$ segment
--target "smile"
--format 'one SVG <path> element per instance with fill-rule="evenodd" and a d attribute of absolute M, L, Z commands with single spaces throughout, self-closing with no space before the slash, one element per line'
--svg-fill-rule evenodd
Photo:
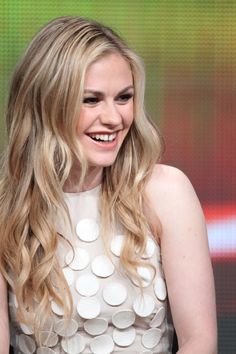
<path fill-rule="evenodd" d="M 117 135 L 117 133 L 113 133 L 111 134 L 89 134 L 89 137 L 96 141 L 109 142 L 110 142 L 114 141 Z"/>

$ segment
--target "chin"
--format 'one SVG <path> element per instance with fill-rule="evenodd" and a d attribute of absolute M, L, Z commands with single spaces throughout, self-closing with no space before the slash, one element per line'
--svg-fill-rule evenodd
<path fill-rule="evenodd" d="M 89 166 L 98 167 L 103 168 L 111 166 L 114 164 L 115 160 L 111 161 L 105 161 L 101 162 L 103 161 L 99 162 L 97 161 L 95 162 L 88 162 Z"/>
<path fill-rule="evenodd" d="M 94 155 L 93 158 L 89 159 L 91 158 L 87 157 L 88 165 L 90 166 L 103 168 L 101 167 L 108 167 L 112 165 L 113 165 L 116 160 L 117 156 L 117 153 L 116 155 L 104 157 L 101 157 L 101 156 L 96 159 Z"/>

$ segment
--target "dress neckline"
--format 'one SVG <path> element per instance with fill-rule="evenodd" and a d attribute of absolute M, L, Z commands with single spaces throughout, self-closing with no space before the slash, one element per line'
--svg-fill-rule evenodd
<path fill-rule="evenodd" d="M 101 190 L 101 183 L 91 189 L 85 190 L 86 191 L 74 192 L 63 192 L 64 196 L 67 198 L 72 198 L 78 196 L 95 195 Z"/>

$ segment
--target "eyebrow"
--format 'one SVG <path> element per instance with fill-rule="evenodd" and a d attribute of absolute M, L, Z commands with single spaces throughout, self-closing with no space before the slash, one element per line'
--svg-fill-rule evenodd
<path fill-rule="evenodd" d="M 95 95 L 99 96 L 103 96 L 104 94 L 103 92 L 91 89 L 85 89 L 84 91 L 85 95 L 87 93 L 93 93 Z M 134 89 L 134 86 L 132 85 L 130 85 L 126 87 L 125 88 L 118 92 L 117 96 L 118 96 L 126 92 L 131 89 Z"/>

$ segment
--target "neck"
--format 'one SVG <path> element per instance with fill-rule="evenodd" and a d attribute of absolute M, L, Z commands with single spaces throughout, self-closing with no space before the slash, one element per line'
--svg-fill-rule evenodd
<path fill-rule="evenodd" d="M 80 169 L 78 166 L 74 165 L 67 180 L 64 185 L 64 191 L 70 193 L 75 193 L 84 191 L 89 190 L 94 188 L 100 184 L 102 180 L 103 168 L 99 167 L 89 167 L 84 181 L 82 185 L 80 185 Z"/>

